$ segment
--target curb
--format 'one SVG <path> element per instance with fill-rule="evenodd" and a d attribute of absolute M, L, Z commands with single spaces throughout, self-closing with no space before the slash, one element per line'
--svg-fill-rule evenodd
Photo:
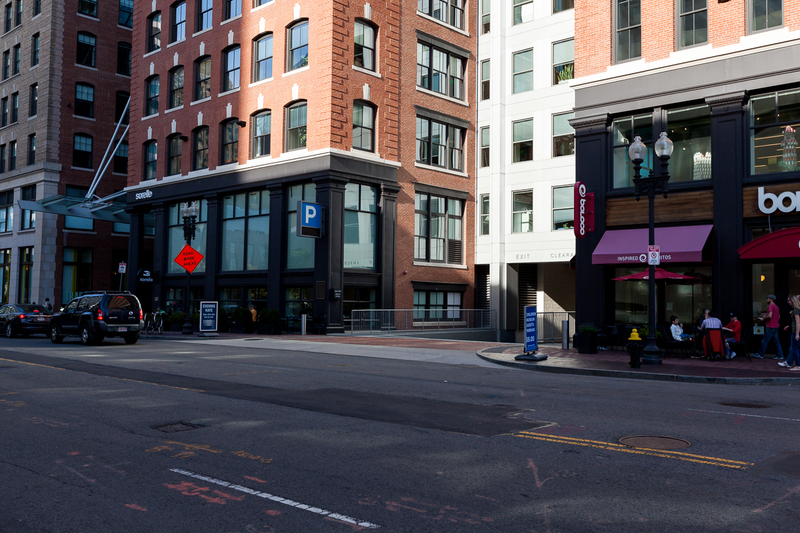
<path fill-rule="evenodd" d="M 713 384 L 744 385 L 790 385 L 800 383 L 796 378 L 783 378 L 779 377 L 767 378 L 738 378 L 716 377 L 690 376 L 675 374 L 666 374 L 643 372 L 624 371 L 593 369 L 583 369 L 564 367 L 557 367 L 544 365 L 540 366 L 535 363 L 529 363 L 499 360 L 486 355 L 497 349 L 489 348 L 476 352 L 477 356 L 485 361 L 500 365 L 532 371 L 562 374 L 629 379 L 675 382 Z"/>

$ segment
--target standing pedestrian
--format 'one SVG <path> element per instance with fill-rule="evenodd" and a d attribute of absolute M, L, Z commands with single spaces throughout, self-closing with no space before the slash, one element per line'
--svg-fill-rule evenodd
<path fill-rule="evenodd" d="M 775 302 L 776 298 L 774 294 L 767 295 L 768 307 L 768 311 L 761 317 L 766 319 L 765 331 L 760 352 L 753 355 L 758 358 L 763 359 L 766 353 L 770 341 L 774 338 L 776 346 L 776 355 L 773 359 L 784 359 L 782 348 L 779 337 L 780 313 L 778 306 Z"/>
<path fill-rule="evenodd" d="M 52 313 L 53 307 L 49 299 L 50 298 L 45 298 L 45 303 L 44 305 L 47 311 L 51 313 Z"/>
<path fill-rule="evenodd" d="M 784 328 L 786 330 L 791 329 L 791 339 L 789 352 L 785 362 L 779 362 L 779 365 L 787 367 L 792 371 L 800 371 L 800 296 L 794 295 L 789 297 L 788 302 L 791 308 L 791 325 Z"/>

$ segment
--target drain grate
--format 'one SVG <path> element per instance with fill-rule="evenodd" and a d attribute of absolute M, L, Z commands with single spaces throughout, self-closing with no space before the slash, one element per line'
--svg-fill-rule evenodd
<path fill-rule="evenodd" d="M 731 407 L 746 408 L 757 409 L 770 408 L 773 406 L 762 404 L 753 403 L 733 402 L 719 402 L 719 406 L 720 405 Z"/>
<path fill-rule="evenodd" d="M 186 431 L 201 428 L 206 426 L 197 424 L 193 424 L 184 422 L 177 422 L 158 426 L 151 426 L 151 428 L 165 433 L 172 433 Z"/>
<path fill-rule="evenodd" d="M 685 448 L 692 446 L 690 442 L 683 439 L 661 436 L 650 436 L 642 435 L 640 436 L 632 436 L 624 437 L 619 440 L 622 444 L 636 448 L 647 448 L 661 450 L 673 450 Z"/>

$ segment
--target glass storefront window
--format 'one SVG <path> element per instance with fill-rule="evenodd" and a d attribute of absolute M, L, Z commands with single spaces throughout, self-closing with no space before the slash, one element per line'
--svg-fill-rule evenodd
<path fill-rule="evenodd" d="M 752 271 L 753 317 L 767 312 L 768 304 L 766 298 L 768 294 L 775 294 L 775 267 L 773 263 L 756 263 L 752 265 Z"/>
<path fill-rule="evenodd" d="M 711 180 L 711 114 L 709 106 L 700 106 L 686 109 L 667 111 L 668 136 L 674 142 L 674 150 L 669 162 L 670 182 L 677 182 Z"/>
<path fill-rule="evenodd" d="M 297 228 L 297 205 L 298 201 L 316 202 L 316 189 L 313 183 L 291 186 L 289 189 L 287 211 L 287 239 L 288 243 L 287 268 L 313 268 L 315 261 L 315 238 L 298 236 Z"/>
<path fill-rule="evenodd" d="M 377 197 L 377 188 L 353 183 L 346 184 L 345 201 L 344 258 L 344 268 L 365 269 L 374 270 L 376 251 Z"/>
<path fill-rule="evenodd" d="M 167 272 L 171 274 L 185 274 L 186 270 L 173 261 L 180 251 L 186 244 L 183 229 L 183 220 L 181 216 L 181 210 L 183 203 L 169 205 L 168 218 L 168 261 Z M 189 199 L 189 203 L 194 201 L 196 206 L 199 206 L 199 212 L 196 221 L 196 230 L 195 237 L 190 245 L 204 256 L 193 273 L 205 273 L 207 252 L 206 245 L 207 219 L 207 200 Z"/>
<path fill-rule="evenodd" d="M 352 312 L 355 310 L 377 309 L 376 289 L 372 288 L 367 288 L 349 287 L 345 286 L 343 290 L 343 296 L 342 300 L 343 306 L 343 318 L 346 330 L 351 330 L 350 326 L 352 318 Z"/>
<path fill-rule="evenodd" d="M 613 141 L 613 176 L 612 189 L 633 187 L 634 166 L 629 159 L 628 148 L 633 141 L 636 135 L 640 135 L 642 142 L 649 148 L 641 169 L 643 178 L 648 176 L 653 169 L 653 118 L 652 114 L 623 118 L 614 121 L 612 129 Z"/>
<path fill-rule="evenodd" d="M 2 249 L 0 252 L 0 298 L 4 303 L 9 301 L 10 271 L 11 249 Z"/>
<path fill-rule="evenodd" d="M 797 158 L 797 130 L 800 126 L 800 90 L 775 93 L 752 98 L 750 104 L 750 144 L 751 174 L 756 175 L 800 170 Z"/>
<path fill-rule="evenodd" d="M 290 287 L 285 289 L 285 316 L 288 323 L 287 325 L 290 330 L 300 329 L 300 315 L 306 314 L 310 322 L 313 312 L 313 293 L 311 287 Z"/>
<path fill-rule="evenodd" d="M 222 203 L 222 248 L 221 271 L 264 270 L 268 269 L 269 195 L 269 191 L 254 191 L 247 193 L 225 196 Z"/>
<path fill-rule="evenodd" d="M 92 289 L 92 285 L 93 269 L 92 271 L 93 254 L 91 249 L 83 248 L 65 248 L 63 252 L 62 294 L 61 301 L 63 305 L 83 293 Z"/>
<path fill-rule="evenodd" d="M 234 309 L 241 306 L 241 301 L 242 291 L 240 287 L 227 287 L 223 288 L 220 288 L 219 297 L 219 307 L 229 313 Z"/>

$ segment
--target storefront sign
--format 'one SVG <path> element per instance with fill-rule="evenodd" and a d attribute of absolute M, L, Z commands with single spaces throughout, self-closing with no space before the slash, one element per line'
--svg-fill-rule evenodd
<path fill-rule="evenodd" d="M 200 301 L 200 326 L 199 328 L 201 332 L 213 332 L 217 330 L 218 324 L 218 301 Z"/>
<path fill-rule="evenodd" d="M 582 182 L 576 182 L 574 186 L 574 233 L 577 238 L 584 238 L 588 232 L 594 232 L 594 225 L 595 221 L 594 214 L 594 193 L 587 193 L 586 185 Z"/>
<path fill-rule="evenodd" d="M 786 191 L 779 194 L 767 193 L 764 187 L 758 187 L 758 206 L 760 211 L 765 214 L 771 214 L 778 210 L 783 213 L 800 212 L 800 191 L 792 192 Z"/>
<path fill-rule="evenodd" d="M 534 352 L 538 350 L 537 321 L 537 306 L 526 306 L 525 309 L 525 352 Z"/>
<path fill-rule="evenodd" d="M 148 189 L 143 192 L 137 193 L 135 195 L 135 199 L 138 200 L 148 199 L 153 197 L 153 192 Z"/>

